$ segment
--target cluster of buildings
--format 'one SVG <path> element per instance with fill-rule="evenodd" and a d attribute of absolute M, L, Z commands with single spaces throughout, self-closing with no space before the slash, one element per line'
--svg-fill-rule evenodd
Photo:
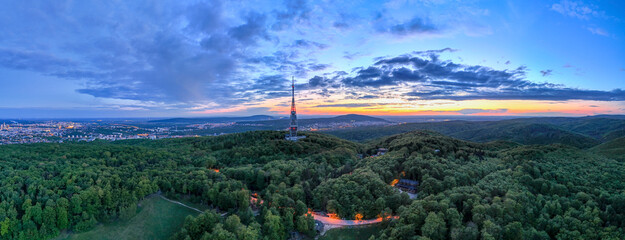
<path fill-rule="evenodd" d="M 236 124 L 236 122 L 228 122 L 224 123 L 210 123 L 194 124 L 185 126 L 188 128 L 195 129 L 201 129 L 199 130 L 206 129 L 210 129 L 223 127 L 227 127 L 232 126 Z"/>
<path fill-rule="evenodd" d="M 69 122 L 27 122 L 23 123 L 12 121 L 9 123 L 3 122 L 0 126 L 0 144 L 34 143 L 41 142 L 52 142 L 56 141 L 66 132 L 78 126 L 76 124 Z"/>
<path fill-rule="evenodd" d="M 104 140 L 111 141 L 131 139 L 155 139 L 168 138 L 197 137 L 197 135 L 183 131 L 179 131 L 174 127 L 140 127 L 111 122 L 88 121 L 82 122 L 58 121 L 26 121 L 18 122 L 12 121 L 8 123 L 4 122 L 0 125 L 0 145 L 11 144 L 40 143 L 57 143 L 79 141 L 85 141 Z M 222 135 L 214 133 L 213 135 Z"/>
<path fill-rule="evenodd" d="M 338 122 L 316 123 L 312 124 L 308 124 L 300 127 L 301 130 L 310 131 L 316 131 L 333 130 L 337 129 L 357 127 L 366 126 L 390 125 L 390 123 L 378 121 L 362 121 L 342 122 Z"/>

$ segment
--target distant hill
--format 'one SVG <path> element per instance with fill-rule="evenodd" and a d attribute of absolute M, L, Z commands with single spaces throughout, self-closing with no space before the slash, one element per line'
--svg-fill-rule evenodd
<path fill-rule="evenodd" d="M 585 118 L 603 118 L 620 119 L 625 120 L 625 115 L 612 115 L 602 114 L 600 115 L 588 116 Z"/>
<path fill-rule="evenodd" d="M 333 117 L 321 118 L 298 119 L 298 125 L 303 126 L 307 125 L 320 124 L 339 123 L 362 122 L 368 122 L 391 123 L 384 119 L 364 115 L 352 114 L 347 115 L 342 115 Z M 277 130 L 286 128 L 290 120 L 287 118 L 280 119 L 248 122 L 250 124 L 260 124 L 266 126 L 271 126 Z"/>
<path fill-rule="evenodd" d="M 213 123 L 234 122 L 257 121 L 274 120 L 278 118 L 267 115 L 253 115 L 255 116 L 239 117 L 224 117 L 202 118 L 174 118 L 149 121 L 155 123 L 174 123 L 186 124 L 209 123 Z"/>
<path fill-rule="evenodd" d="M 454 133 L 452 132 L 448 133 L 450 136 L 466 140 L 478 142 L 486 142 L 498 140 L 502 140 L 515 142 L 523 144 L 548 144 L 557 143 L 569 145 L 581 148 L 588 148 L 600 144 L 599 140 L 577 133 L 564 130 L 549 124 L 527 123 L 519 123 L 515 124 L 505 123 L 501 123 L 470 130 Z"/>
<path fill-rule="evenodd" d="M 610 115 L 606 118 L 600 117 L 591 117 L 571 118 L 563 117 L 525 118 L 496 121 L 457 121 L 401 124 L 389 126 L 370 126 L 327 131 L 327 133 L 350 140 L 362 142 L 386 136 L 418 130 L 429 130 L 460 139 L 479 142 L 485 142 L 499 140 L 511 141 L 523 144 L 542 144 L 559 143 L 584 148 L 588 148 L 599 144 L 604 141 L 618 137 L 623 136 L 625 127 L 625 119 L 620 119 L 620 115 Z"/>
<path fill-rule="evenodd" d="M 362 121 L 381 122 L 388 122 L 390 121 L 380 118 L 363 115 L 353 114 L 348 114 L 346 115 L 342 115 L 330 118 L 326 118 L 329 119 L 333 120 L 352 121 Z M 317 120 L 323 119 L 325 118 L 317 118 Z"/>
<path fill-rule="evenodd" d="M 625 137 L 622 137 L 615 139 L 599 145 L 591 149 L 593 151 L 597 153 L 606 157 L 621 161 L 625 161 Z"/>
<path fill-rule="evenodd" d="M 603 136 L 603 140 L 607 142 L 621 137 L 625 137 L 625 129 L 622 129 L 618 130 L 612 131 L 608 133 Z"/>
<path fill-rule="evenodd" d="M 276 125 L 288 123 L 289 119 L 287 117 L 283 118 L 279 118 L 267 115 L 253 115 L 255 116 L 241 117 L 225 117 L 203 118 L 174 118 L 149 121 L 153 123 L 172 123 L 185 124 L 208 123 L 239 122 L 257 122 L 263 124 Z M 299 124 L 308 124 L 334 122 L 363 122 L 367 121 L 372 122 L 388 122 L 390 121 L 380 118 L 355 114 L 349 114 L 332 117 L 322 118 L 297 119 Z M 271 124 L 273 122 L 276 124 Z"/>
<path fill-rule="evenodd" d="M 285 130 L 289 127 L 289 118 L 279 118 L 262 115 L 257 116 L 232 118 L 181 118 L 160 120 L 146 123 L 149 125 L 178 125 L 179 129 L 187 127 L 182 125 L 210 123 L 235 123 L 233 124 L 226 124 L 223 126 L 211 127 L 200 129 L 187 128 L 192 130 L 184 133 L 191 135 L 207 135 L 227 133 L 235 133 L 251 131 L 266 130 Z M 380 118 L 354 114 L 344 115 L 332 117 L 303 119 L 298 119 L 298 123 L 300 130 L 305 131 L 312 129 L 337 128 L 342 127 L 349 127 L 369 125 L 387 125 L 392 124 L 388 121 Z"/>
<path fill-rule="evenodd" d="M 510 122 L 538 123 L 541 124 L 551 124 L 564 129 L 589 136 L 598 139 L 602 139 L 607 134 L 613 131 L 621 130 L 625 130 L 625 116 L 619 115 L 597 115 L 599 116 L 594 116 L 575 118 L 556 117 L 550 118 L 532 118 L 508 120 Z"/>

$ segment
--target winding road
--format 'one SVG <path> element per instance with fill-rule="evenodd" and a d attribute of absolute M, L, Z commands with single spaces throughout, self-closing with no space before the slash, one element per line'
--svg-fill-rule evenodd
<path fill-rule="evenodd" d="M 311 212 L 311 213 L 315 219 L 316 220 L 321 222 L 326 225 L 345 226 L 352 226 L 365 225 L 377 223 L 382 222 L 382 218 L 381 217 L 373 219 L 365 220 L 346 220 L 327 217 L 317 213 Z M 396 216 L 392 216 L 388 218 L 396 219 L 400 217 Z"/>
<path fill-rule="evenodd" d="M 359 226 L 379 223 L 384 220 L 380 217 L 380 218 L 365 220 L 345 220 L 327 217 L 317 213 L 313 212 L 308 212 L 313 216 L 316 221 L 323 223 L 323 228 L 320 232 L 319 236 L 323 236 L 327 231 L 333 228 L 340 228 L 348 226 Z M 400 218 L 397 216 L 392 216 L 388 218 L 395 219 Z"/>
<path fill-rule="evenodd" d="M 312 214 L 315 220 L 319 221 L 326 225 L 346 226 L 350 226 L 365 225 L 378 223 L 382 222 L 382 218 L 371 219 L 367 220 L 345 220 L 327 217 L 319 214 L 313 213 Z M 393 217 L 391 218 L 395 218 L 397 217 Z"/>

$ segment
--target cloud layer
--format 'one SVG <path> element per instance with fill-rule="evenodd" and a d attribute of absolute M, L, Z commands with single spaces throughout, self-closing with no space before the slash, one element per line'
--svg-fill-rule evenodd
<path fill-rule="evenodd" d="M 79 102 L 89 99 L 111 109 L 159 109 L 163 112 L 225 112 L 235 109 L 265 109 L 270 106 L 282 106 L 277 102 L 288 97 L 291 77 L 295 77 L 297 89 L 309 106 L 317 108 L 360 108 L 388 106 L 388 102 L 409 104 L 414 101 L 441 100 L 449 101 L 488 100 L 530 100 L 563 101 L 572 100 L 625 101 L 623 90 L 592 90 L 576 83 L 578 79 L 557 81 L 585 87 L 579 88 L 542 81 L 565 77 L 569 70 L 540 65 L 512 67 L 508 56 L 501 56 L 501 64 L 489 64 L 478 61 L 466 51 L 468 47 L 483 48 L 476 50 L 479 59 L 487 46 L 506 43 L 506 37 L 487 38 L 497 30 L 518 27 L 512 19 L 502 19 L 491 9 L 494 5 L 475 2 L 435 1 L 349 2 L 295 0 L 246 2 L 237 0 L 161 1 L 156 2 L 147 0 L 111 2 L 33 0 L 5 3 L 0 12 L 0 49 L 0 72 L 4 86 L 10 86 L 14 72 L 35 73 L 48 81 L 62 81 L 76 96 L 70 101 Z M 540 4 L 542 8 L 556 17 L 583 22 L 582 32 L 606 37 L 602 41 L 618 37 L 612 29 L 593 20 L 610 18 L 597 6 L 579 1 L 563 0 L 551 5 Z M 502 105 L 481 113 L 481 106 L 468 106 L 458 114 L 501 113 Z M 585 63 L 570 59 L 576 72 L 587 72 Z M 508 9 L 511 5 L 499 8 L 503 17 Z M 89 108 L 89 102 L 74 106 Z M 491 27 L 496 22 L 506 26 Z M 472 58 L 471 64 L 462 60 Z M 44 106 L 50 99 L 42 99 Z"/>
<path fill-rule="evenodd" d="M 513 69 L 498 70 L 486 66 L 461 64 L 446 60 L 440 60 L 439 53 L 451 51 L 451 49 L 444 49 L 422 52 L 416 52 L 395 57 L 381 58 L 371 66 L 357 69 L 353 76 L 344 77 L 340 82 L 347 89 L 378 89 L 382 87 L 400 87 L 404 89 L 411 89 L 404 95 L 423 100 L 453 100 L 457 101 L 474 100 L 542 100 L 555 101 L 578 100 L 611 101 L 625 101 L 625 91 L 618 89 L 606 91 L 571 88 L 563 85 L 547 83 L 537 83 L 530 81 L 526 78 L 528 69 L 523 66 Z M 333 81 L 338 77 L 332 79 L 315 76 L 309 80 L 309 86 L 325 86 L 339 83 Z M 541 75 L 546 76 L 551 74 L 552 70 L 542 70 Z"/>

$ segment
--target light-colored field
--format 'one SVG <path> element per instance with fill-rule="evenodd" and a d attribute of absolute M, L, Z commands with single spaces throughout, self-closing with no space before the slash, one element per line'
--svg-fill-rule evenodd
<path fill-rule="evenodd" d="M 382 229 L 381 225 L 377 224 L 361 226 L 354 227 L 350 227 L 336 228 L 328 230 L 324 235 L 318 238 L 320 240 L 365 240 L 369 239 L 373 235 L 378 234 Z"/>
<path fill-rule="evenodd" d="M 127 221 L 122 221 L 106 224 L 101 224 L 97 226 L 92 230 L 84 233 L 72 234 L 66 234 L 56 239 L 77 240 L 113 240 L 136 239 L 151 239 L 149 240 L 167 239 L 180 229 L 187 215 L 191 215 L 195 216 L 200 213 L 187 207 L 166 200 L 157 195 L 153 195 L 141 201 L 141 206 L 137 215 Z"/>

